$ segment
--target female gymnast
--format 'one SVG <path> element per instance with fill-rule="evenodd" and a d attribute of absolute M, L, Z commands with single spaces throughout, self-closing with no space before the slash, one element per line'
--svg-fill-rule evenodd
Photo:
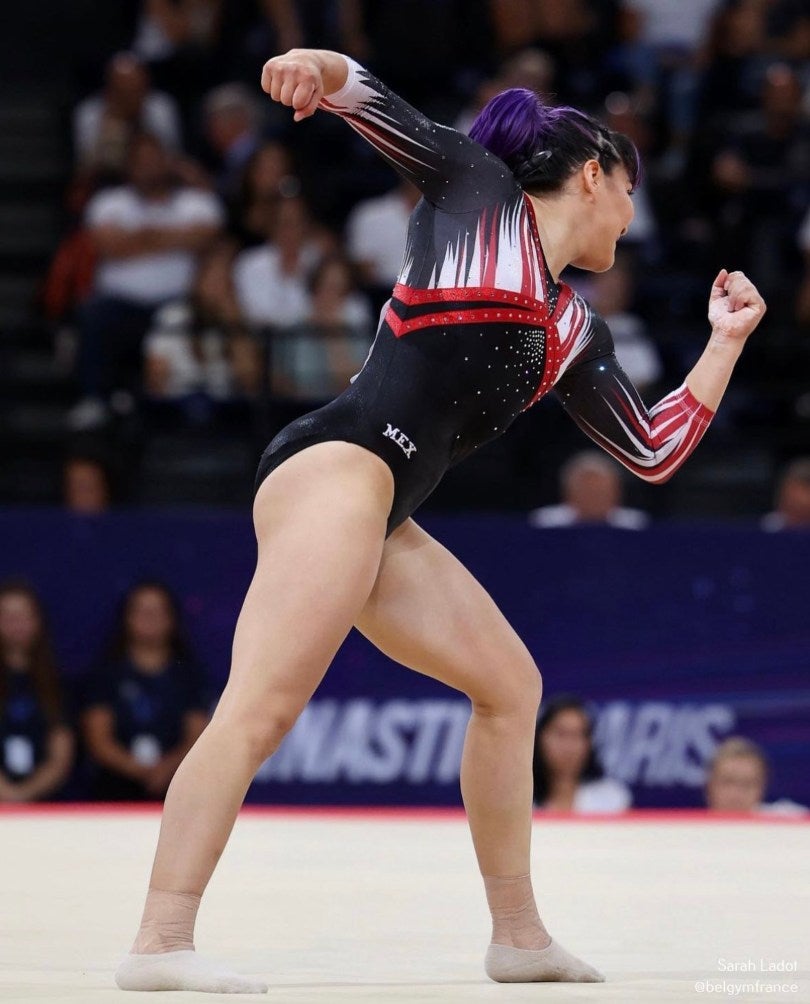
<path fill-rule="evenodd" d="M 602 981 L 605 977 L 552 940 L 537 913 L 530 876 L 533 741 L 542 680 L 532 657 L 483 588 L 459 562 L 410 518 L 449 467 L 504 431 L 519 414 L 552 388 L 581 429 L 638 476 L 657 484 L 669 478 L 697 445 L 718 406 L 745 341 L 765 312 L 764 302 L 745 274 L 722 270 L 713 282 L 707 311 L 712 330 L 705 350 L 681 386 L 648 410 L 617 363 L 607 325 L 558 276 L 569 263 L 598 273 L 612 266 L 617 241 L 632 220 L 639 160 L 630 141 L 575 109 L 546 107 L 533 92 L 509 89 L 488 102 L 468 137 L 428 120 L 355 62 L 336 52 L 294 49 L 265 63 L 261 87 L 302 121 L 321 107 L 342 117 L 424 194 L 412 214 L 403 266 L 366 363 L 348 388 L 330 404 L 291 423 L 272 440 L 259 463 L 253 512 L 259 559 L 235 629 L 230 676 L 212 720 L 182 763 L 168 791 L 141 927 L 115 978 L 122 989 L 264 992 L 268 987 L 194 954 L 193 930 L 197 909 L 254 774 L 294 724 L 353 624 L 389 657 L 465 693 L 472 708 L 461 764 L 461 789 L 493 924 L 484 970 L 495 982 Z"/>

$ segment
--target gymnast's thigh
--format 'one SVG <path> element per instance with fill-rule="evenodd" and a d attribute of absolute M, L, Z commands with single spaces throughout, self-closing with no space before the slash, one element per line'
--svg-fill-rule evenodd
<path fill-rule="evenodd" d="M 485 589 L 455 556 L 409 518 L 386 541 L 375 585 L 355 625 L 383 653 L 406 666 L 463 692 L 478 706 L 500 708 L 518 701 L 540 699 L 541 676 L 529 651 Z"/>

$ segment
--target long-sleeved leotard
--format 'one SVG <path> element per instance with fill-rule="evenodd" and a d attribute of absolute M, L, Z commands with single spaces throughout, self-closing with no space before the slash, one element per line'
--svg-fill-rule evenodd
<path fill-rule="evenodd" d="M 261 457 L 255 487 L 288 456 L 314 443 L 338 439 L 356 443 L 379 455 L 392 469 L 396 488 L 387 532 L 402 523 L 435 487 L 447 469 L 499 434 L 552 387 L 579 426 L 611 455 L 643 479 L 659 483 L 670 477 L 697 445 L 714 413 L 696 400 L 685 384 L 648 410 L 617 362 L 608 326 L 569 285 L 554 282 L 546 265 L 531 202 L 504 163 L 465 135 L 429 120 L 349 59 L 346 86 L 322 100 L 322 107 L 342 117 L 424 194 L 411 216 L 403 265 L 365 365 L 347 389 L 327 405 L 291 423 L 276 436 Z"/>

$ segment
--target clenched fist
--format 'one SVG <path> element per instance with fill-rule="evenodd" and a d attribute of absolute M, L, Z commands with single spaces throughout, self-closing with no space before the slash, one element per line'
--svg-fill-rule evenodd
<path fill-rule="evenodd" d="M 754 329 L 765 314 L 766 304 L 753 283 L 740 271 L 729 272 L 723 268 L 714 281 L 710 294 L 708 316 L 714 333 L 736 340 L 744 340 Z"/>
<path fill-rule="evenodd" d="M 346 59 L 339 54 L 325 50 L 305 49 L 294 49 L 283 55 L 274 57 L 264 64 L 261 81 L 262 88 L 274 100 L 294 109 L 294 120 L 298 122 L 312 115 L 317 109 L 323 95 L 334 93 L 346 83 L 348 73 Z"/>

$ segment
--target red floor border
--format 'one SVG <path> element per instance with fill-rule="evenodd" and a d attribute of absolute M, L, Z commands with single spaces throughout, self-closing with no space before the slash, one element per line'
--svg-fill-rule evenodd
<path fill-rule="evenodd" d="M 661 823 L 732 823 L 810 825 L 810 816 L 753 815 L 737 813 L 711 813 L 701 809 L 638 809 L 616 814 L 575 814 L 552 812 L 535 812 L 534 820 L 551 823 Z M 345 806 L 302 806 L 254 805 L 243 806 L 241 814 L 247 816 L 277 816 L 293 818 L 360 819 L 407 821 L 459 821 L 465 818 L 464 809 L 456 807 Z M 0 803 L 0 815 L 110 815 L 159 814 L 163 805 L 159 802 L 113 803 L 73 802 L 69 803 Z"/>

